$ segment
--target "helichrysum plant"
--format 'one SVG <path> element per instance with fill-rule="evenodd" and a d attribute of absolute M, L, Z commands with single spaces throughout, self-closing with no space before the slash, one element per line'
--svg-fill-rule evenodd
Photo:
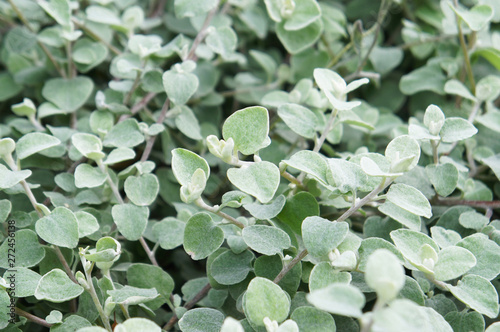
<path fill-rule="evenodd" d="M 9 0 L 0 2 L 0 329 L 7 331 L 70 331 L 299 332 L 319 331 L 362 332 L 379 331 L 498 332 L 500 252 L 500 2 L 495 0 L 412 1 L 398 0 L 87 0 Z"/>

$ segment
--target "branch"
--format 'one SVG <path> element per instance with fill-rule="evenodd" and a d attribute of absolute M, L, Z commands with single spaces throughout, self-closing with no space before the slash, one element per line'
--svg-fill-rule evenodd
<path fill-rule="evenodd" d="M 50 328 L 53 324 L 48 323 L 47 321 L 41 318 L 27 312 L 17 307 L 15 307 L 15 313 L 19 316 L 25 317 L 26 318 L 30 321 L 42 326 Z"/>
<path fill-rule="evenodd" d="M 203 40 L 206 36 L 207 34 L 207 30 L 218 9 L 219 1 L 217 0 L 217 4 L 215 6 L 207 15 L 202 27 L 195 38 L 186 58 L 185 57 L 184 61 L 189 60 L 195 60 L 196 58 L 195 52 L 198 46 Z"/>
<path fill-rule="evenodd" d="M 157 135 L 149 137 L 145 149 L 142 155 L 140 161 L 144 162 L 144 161 L 148 160 L 150 154 L 154 145 Z M 169 98 L 167 98 L 163 105 L 161 112 L 156 122 L 157 124 L 161 124 L 164 120 L 169 109 L 170 102 Z"/>
<path fill-rule="evenodd" d="M 187 310 L 191 309 L 197 303 L 201 300 L 207 295 L 211 288 L 211 284 L 207 284 L 192 298 L 189 302 L 184 305 L 184 308 Z M 173 316 L 162 329 L 167 331 L 171 329 L 177 322 L 180 319 L 174 314 Z"/>
<path fill-rule="evenodd" d="M 205 203 L 201 197 L 199 199 L 195 201 L 195 204 L 199 207 L 218 215 L 223 218 L 227 220 L 231 223 L 242 229 L 246 226 L 245 225 L 231 216 L 219 210 L 218 207 L 212 207 Z"/>
<path fill-rule="evenodd" d="M 274 283 L 278 284 L 292 268 L 304 258 L 308 254 L 307 249 L 302 250 L 297 256 L 292 259 L 288 265 L 284 266 L 280 272 L 273 281 Z"/>
<path fill-rule="evenodd" d="M 432 204 L 435 205 L 451 206 L 460 205 L 470 206 L 472 207 L 488 209 L 496 209 L 500 208 L 500 201 L 490 201 L 470 200 L 466 200 L 450 198 L 438 198 L 436 195 L 432 200 Z"/>
<path fill-rule="evenodd" d="M 465 67 L 470 83 L 471 87 L 471 91 L 473 95 L 475 95 L 476 85 L 469 56 L 468 54 L 468 50 L 462 28 L 461 27 L 461 19 L 456 13 L 455 15 L 457 23 L 459 39 L 461 48 L 464 55 Z M 458 7 L 458 1 L 454 0 L 455 7 Z"/>

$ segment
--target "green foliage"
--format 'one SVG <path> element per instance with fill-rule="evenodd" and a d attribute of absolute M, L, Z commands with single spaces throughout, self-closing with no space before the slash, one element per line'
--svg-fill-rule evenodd
<path fill-rule="evenodd" d="M 55 0 L 0 2 L 0 276 L 0 329 L 8 331 L 164 331 L 281 332 L 322 331 L 368 332 L 373 331 L 498 331 L 500 256 L 500 7 L 495 0 L 468 1 L 184 0 L 103 0 L 81 1 Z"/>

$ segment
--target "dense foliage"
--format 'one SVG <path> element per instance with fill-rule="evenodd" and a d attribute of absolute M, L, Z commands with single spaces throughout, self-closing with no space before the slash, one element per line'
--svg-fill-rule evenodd
<path fill-rule="evenodd" d="M 259 331 L 276 332 L 315 331 L 479 331 L 498 332 L 500 252 L 500 2 L 496 0 L 419 0 L 330 0 L 9 0 L 0 2 L 0 240 L 0 328 L 6 331 L 169 331 Z"/>

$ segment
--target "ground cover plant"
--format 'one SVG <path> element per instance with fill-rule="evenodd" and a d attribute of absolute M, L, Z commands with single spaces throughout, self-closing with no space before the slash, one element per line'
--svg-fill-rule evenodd
<path fill-rule="evenodd" d="M 7 331 L 219 331 L 293 332 L 298 331 L 498 331 L 500 254 L 500 2 L 493 0 L 434 1 L 382 0 L 324 1 L 310 0 L 7 0 L 0 3 L 0 277 L 0 329 Z"/>

